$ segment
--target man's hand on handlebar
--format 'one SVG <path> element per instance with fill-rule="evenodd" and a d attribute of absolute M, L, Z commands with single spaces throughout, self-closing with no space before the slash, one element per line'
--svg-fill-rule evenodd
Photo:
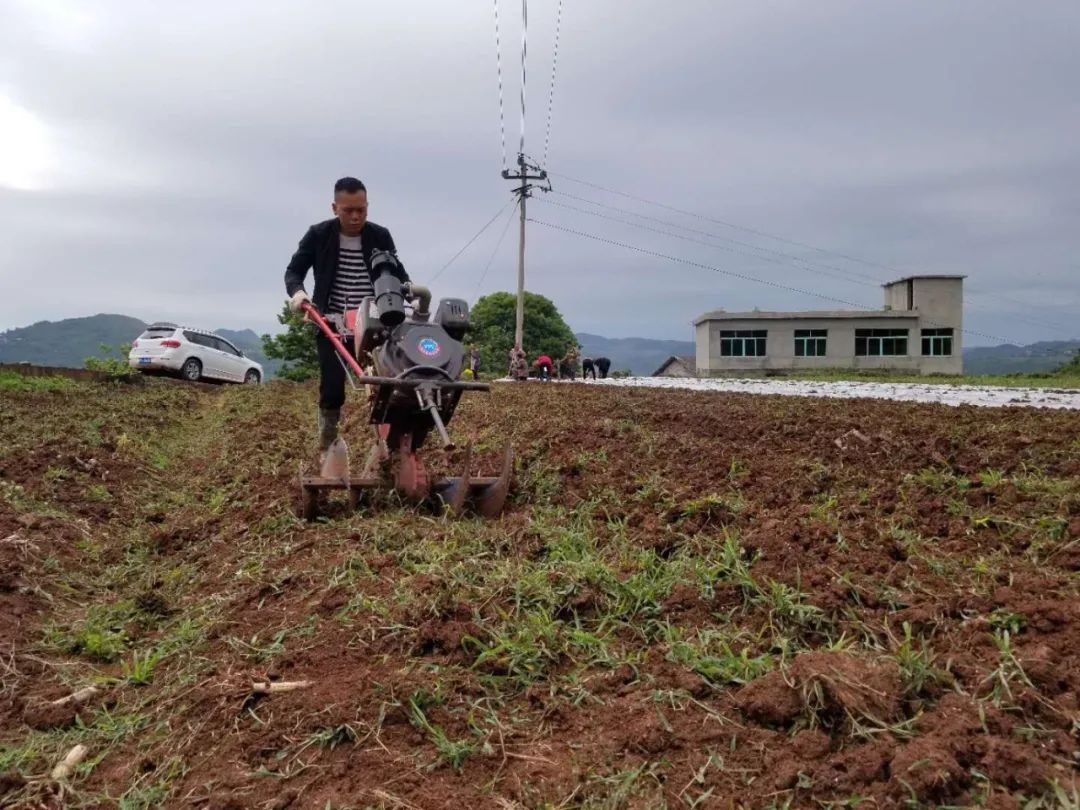
<path fill-rule="evenodd" d="M 291 311 L 295 313 L 302 312 L 304 303 L 311 305 L 311 300 L 307 293 L 302 288 L 293 294 L 289 301 L 289 307 Z"/>

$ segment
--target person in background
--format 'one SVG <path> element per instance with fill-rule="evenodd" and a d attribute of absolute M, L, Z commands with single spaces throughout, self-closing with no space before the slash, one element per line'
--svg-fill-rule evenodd
<path fill-rule="evenodd" d="M 469 367 L 472 373 L 474 379 L 478 379 L 481 359 L 480 351 L 476 345 L 472 344 L 469 351 Z"/>
<path fill-rule="evenodd" d="M 508 376 L 517 381 L 527 380 L 528 376 L 528 365 L 526 355 L 524 351 L 517 347 L 512 347 L 509 353 L 509 369 Z"/>
<path fill-rule="evenodd" d="M 534 362 L 534 366 L 537 371 L 537 376 L 541 379 L 547 381 L 551 379 L 554 371 L 554 363 L 548 355 L 542 353 Z"/>
<path fill-rule="evenodd" d="M 572 346 L 560 361 L 559 366 L 559 379 L 568 378 L 575 381 L 580 360 L 577 348 Z"/>

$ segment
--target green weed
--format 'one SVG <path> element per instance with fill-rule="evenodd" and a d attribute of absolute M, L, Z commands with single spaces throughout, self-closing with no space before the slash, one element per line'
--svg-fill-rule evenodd
<path fill-rule="evenodd" d="M 409 721 L 417 728 L 425 732 L 436 749 L 438 756 L 437 764 L 446 764 L 456 771 L 460 771 L 466 759 L 480 751 L 480 747 L 475 741 L 451 739 L 440 726 L 430 722 L 425 710 L 437 699 L 425 692 L 415 692 L 408 700 Z"/>
<path fill-rule="evenodd" d="M 44 376 L 40 377 L 24 375 L 14 371 L 0 370 L 0 390 L 21 393 L 47 393 L 71 390 L 79 384 L 70 378 L 55 376 Z"/>
<path fill-rule="evenodd" d="M 766 654 L 752 655 L 749 648 L 745 646 L 735 653 L 729 642 L 731 638 L 730 632 L 709 628 L 699 630 L 688 639 L 680 629 L 669 624 L 665 624 L 661 637 L 668 647 L 667 659 L 686 666 L 714 685 L 735 684 L 744 684 L 772 670 L 774 666 L 773 658 Z"/>
<path fill-rule="evenodd" d="M 107 502 L 111 500 L 113 496 L 107 487 L 103 484 L 94 484 L 86 489 L 86 497 L 90 500 L 96 502 Z"/>
<path fill-rule="evenodd" d="M 990 696 L 996 706 L 1010 705 L 1014 702 L 1013 687 L 1017 685 L 1034 687 L 1015 654 L 1012 646 L 1010 633 L 1007 629 L 995 630 L 993 635 L 994 643 L 998 650 L 999 660 L 998 666 L 987 676 L 984 682 L 990 685 L 991 689 Z"/>
<path fill-rule="evenodd" d="M 132 685 L 147 685 L 153 681 L 154 671 L 157 666 L 165 656 L 161 650 L 153 649 L 141 654 L 137 650 L 133 655 L 130 661 L 124 663 L 122 669 L 122 679 Z"/>
<path fill-rule="evenodd" d="M 923 695 L 927 687 L 944 681 L 944 675 L 934 665 L 934 655 L 925 639 L 921 637 L 914 637 L 911 626 L 907 621 L 902 624 L 903 636 L 900 640 L 893 639 L 895 646 L 893 655 L 898 665 L 903 685 L 903 695 L 909 699 Z"/>
<path fill-rule="evenodd" d="M 243 658 L 259 663 L 266 663 L 285 651 L 284 639 L 287 631 L 281 630 L 276 633 L 268 640 L 263 640 L 258 632 L 248 640 L 244 640 L 232 635 L 225 639 L 227 645 Z"/>

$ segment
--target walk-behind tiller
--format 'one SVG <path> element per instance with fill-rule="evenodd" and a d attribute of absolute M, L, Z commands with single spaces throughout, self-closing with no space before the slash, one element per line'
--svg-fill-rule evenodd
<path fill-rule="evenodd" d="M 361 476 L 350 476 L 347 450 L 340 436 L 325 454 L 319 476 L 301 475 L 302 513 L 309 521 L 319 516 L 318 493 L 328 490 L 347 490 L 350 509 L 358 507 L 364 492 L 389 486 L 412 502 L 442 502 L 454 513 L 462 513 L 467 505 L 484 517 L 496 517 L 503 511 L 512 476 L 513 454 L 509 444 L 502 453 L 500 474 L 492 477 L 471 477 L 472 448 L 467 445 L 460 476 L 431 481 L 418 451 L 433 428 L 447 450 L 455 447 L 446 430 L 464 391 L 491 391 L 488 384 L 457 380 L 465 363 L 465 350 L 461 341 L 469 325 L 468 304 L 462 299 L 442 299 L 432 319 L 430 311 L 431 293 L 425 288 L 401 282 L 392 271 L 398 260 L 388 252 L 374 251 L 370 262 L 375 295 L 364 299 L 358 309 L 347 311 L 342 319 L 342 337 L 315 308 L 305 302 L 302 309 L 336 349 L 353 387 L 370 386 L 370 417 L 375 436 Z M 411 315 L 406 314 L 406 301 L 411 305 Z M 360 364 L 370 366 L 370 374 Z"/>

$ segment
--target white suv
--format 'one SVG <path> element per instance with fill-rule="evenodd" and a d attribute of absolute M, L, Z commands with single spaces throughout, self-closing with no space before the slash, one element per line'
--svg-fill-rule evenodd
<path fill-rule="evenodd" d="M 263 370 L 260 364 L 249 359 L 227 340 L 209 332 L 179 326 L 169 323 L 156 323 L 151 325 L 132 343 L 128 359 L 130 367 L 141 371 L 178 372 L 185 380 L 196 381 L 206 378 L 238 383 L 257 384 L 263 379 Z"/>

